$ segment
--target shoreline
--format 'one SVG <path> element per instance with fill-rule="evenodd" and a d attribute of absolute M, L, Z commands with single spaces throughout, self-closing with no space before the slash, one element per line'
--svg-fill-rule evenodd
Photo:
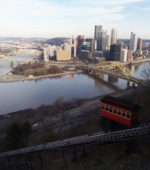
<path fill-rule="evenodd" d="M 100 95 L 94 97 L 88 98 L 81 98 L 81 100 L 85 100 L 83 104 L 84 105 L 88 104 L 86 103 L 94 102 L 98 100 L 99 100 L 105 96 L 110 95 L 114 97 L 122 97 L 126 95 L 130 94 L 137 90 L 140 90 L 140 88 L 128 88 L 123 90 L 119 89 L 116 91 L 112 92 L 108 94 Z M 1 114 L 0 115 L 0 120 L 4 118 L 9 118 L 15 116 L 13 115 L 17 115 L 21 113 L 24 114 L 24 112 L 28 111 L 29 110 L 35 110 L 41 106 L 34 108 L 31 107 L 26 109 L 20 110 L 19 110 L 12 112 Z M 50 105 L 46 105 L 44 106 L 48 106 Z"/>
<path fill-rule="evenodd" d="M 83 70 L 74 70 L 72 71 L 68 71 L 60 73 L 54 74 L 50 74 L 46 75 L 29 77 L 29 76 L 27 77 L 23 75 L 9 74 L 8 72 L 7 74 L 0 77 L 0 83 L 7 83 L 16 82 L 27 81 L 38 80 L 47 78 L 51 78 L 63 76 L 73 74 L 79 73 L 83 73 Z M 132 65 L 139 64 L 147 62 L 150 62 L 150 58 L 148 58 L 144 59 L 135 61 L 131 61 L 124 63 L 124 65 L 128 65 L 130 64 Z"/>
<path fill-rule="evenodd" d="M 83 71 L 81 70 L 77 70 L 79 71 L 69 71 L 61 73 L 56 74 L 52 74 L 40 76 L 32 77 L 28 77 L 20 75 L 16 75 L 12 74 L 13 75 L 7 75 L 0 77 L 0 83 L 7 83 L 16 82 L 27 81 L 38 80 L 47 78 L 51 78 L 63 76 L 73 74 L 83 73 Z"/>
<path fill-rule="evenodd" d="M 127 64 L 135 65 L 133 64 L 139 64 L 147 62 L 150 62 L 150 58 L 145 58 L 147 59 L 137 60 L 131 61 Z"/>

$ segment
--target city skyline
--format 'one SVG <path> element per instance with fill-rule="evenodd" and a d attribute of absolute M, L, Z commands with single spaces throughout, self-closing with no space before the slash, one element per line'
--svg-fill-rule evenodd
<path fill-rule="evenodd" d="M 38 37 L 51 38 L 61 36 L 69 37 L 72 35 L 76 35 L 83 34 L 87 37 L 94 37 L 93 29 L 95 25 L 100 25 L 104 26 L 104 29 L 107 30 L 109 35 L 111 34 L 111 28 L 117 28 L 118 38 L 126 38 L 130 39 L 131 32 L 135 32 L 137 36 L 146 39 L 150 39 L 149 27 L 150 25 L 148 22 L 150 14 L 150 2 L 147 0 L 121 0 L 123 1 L 115 0 L 108 1 L 100 0 L 81 0 L 83 1 L 75 0 L 77 1 L 69 0 L 71 1 L 63 0 L 56 0 L 55 2 L 51 0 L 21 0 L 23 1 L 15 0 L 7 0 L 1 1 L 0 12 L 1 10 L 0 21 L 1 23 L 0 36 L 5 37 Z"/>

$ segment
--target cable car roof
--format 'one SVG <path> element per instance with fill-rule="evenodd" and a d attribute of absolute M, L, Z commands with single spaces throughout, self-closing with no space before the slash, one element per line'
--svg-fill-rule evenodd
<path fill-rule="evenodd" d="M 110 104 L 117 106 L 127 108 L 125 109 L 129 109 L 133 111 L 137 111 L 141 108 L 137 105 L 133 104 L 134 103 L 128 100 L 126 100 L 122 98 L 118 98 L 110 96 L 107 96 L 101 99 L 101 101 L 105 103 Z"/>

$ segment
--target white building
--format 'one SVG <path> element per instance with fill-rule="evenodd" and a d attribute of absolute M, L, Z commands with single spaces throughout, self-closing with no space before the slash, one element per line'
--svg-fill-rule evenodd
<path fill-rule="evenodd" d="M 72 37 L 70 40 L 71 52 L 72 57 L 75 58 L 76 58 L 77 54 L 77 42 L 76 38 Z"/>
<path fill-rule="evenodd" d="M 110 35 L 107 35 L 107 50 L 110 50 L 110 43 L 111 45 L 110 39 Z"/>
<path fill-rule="evenodd" d="M 118 43 L 117 42 L 117 30 L 116 29 L 112 29 L 111 34 L 111 45 Z"/>
<path fill-rule="evenodd" d="M 132 52 L 138 51 L 137 50 L 137 40 L 136 33 L 135 35 L 132 31 L 131 33 L 130 44 L 129 43 L 130 49 Z"/>
<path fill-rule="evenodd" d="M 121 50 L 120 62 L 127 62 L 128 56 L 128 50 L 124 49 Z"/>
<path fill-rule="evenodd" d="M 44 49 L 44 61 L 47 62 L 49 61 L 49 49 L 50 48 L 46 47 Z"/>
<path fill-rule="evenodd" d="M 52 56 L 53 58 L 55 53 L 56 47 L 55 46 L 51 46 L 50 44 L 49 49 L 49 53 L 50 59 Z"/>
<path fill-rule="evenodd" d="M 50 45 L 44 48 L 44 61 L 47 62 L 51 59 L 50 58 L 54 57 L 55 52 L 56 48 L 57 47 L 53 46 Z"/>

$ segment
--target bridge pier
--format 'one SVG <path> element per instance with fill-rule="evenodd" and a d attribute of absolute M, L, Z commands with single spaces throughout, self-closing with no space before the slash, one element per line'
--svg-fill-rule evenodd
<path fill-rule="evenodd" d="M 135 83 L 134 84 L 133 82 L 132 87 L 135 87 Z"/>
<path fill-rule="evenodd" d="M 127 87 L 138 87 L 140 85 L 135 83 L 136 82 L 131 82 L 129 79 L 127 82 Z"/>
<path fill-rule="evenodd" d="M 130 87 L 130 81 L 128 79 L 127 83 L 127 87 Z"/>

